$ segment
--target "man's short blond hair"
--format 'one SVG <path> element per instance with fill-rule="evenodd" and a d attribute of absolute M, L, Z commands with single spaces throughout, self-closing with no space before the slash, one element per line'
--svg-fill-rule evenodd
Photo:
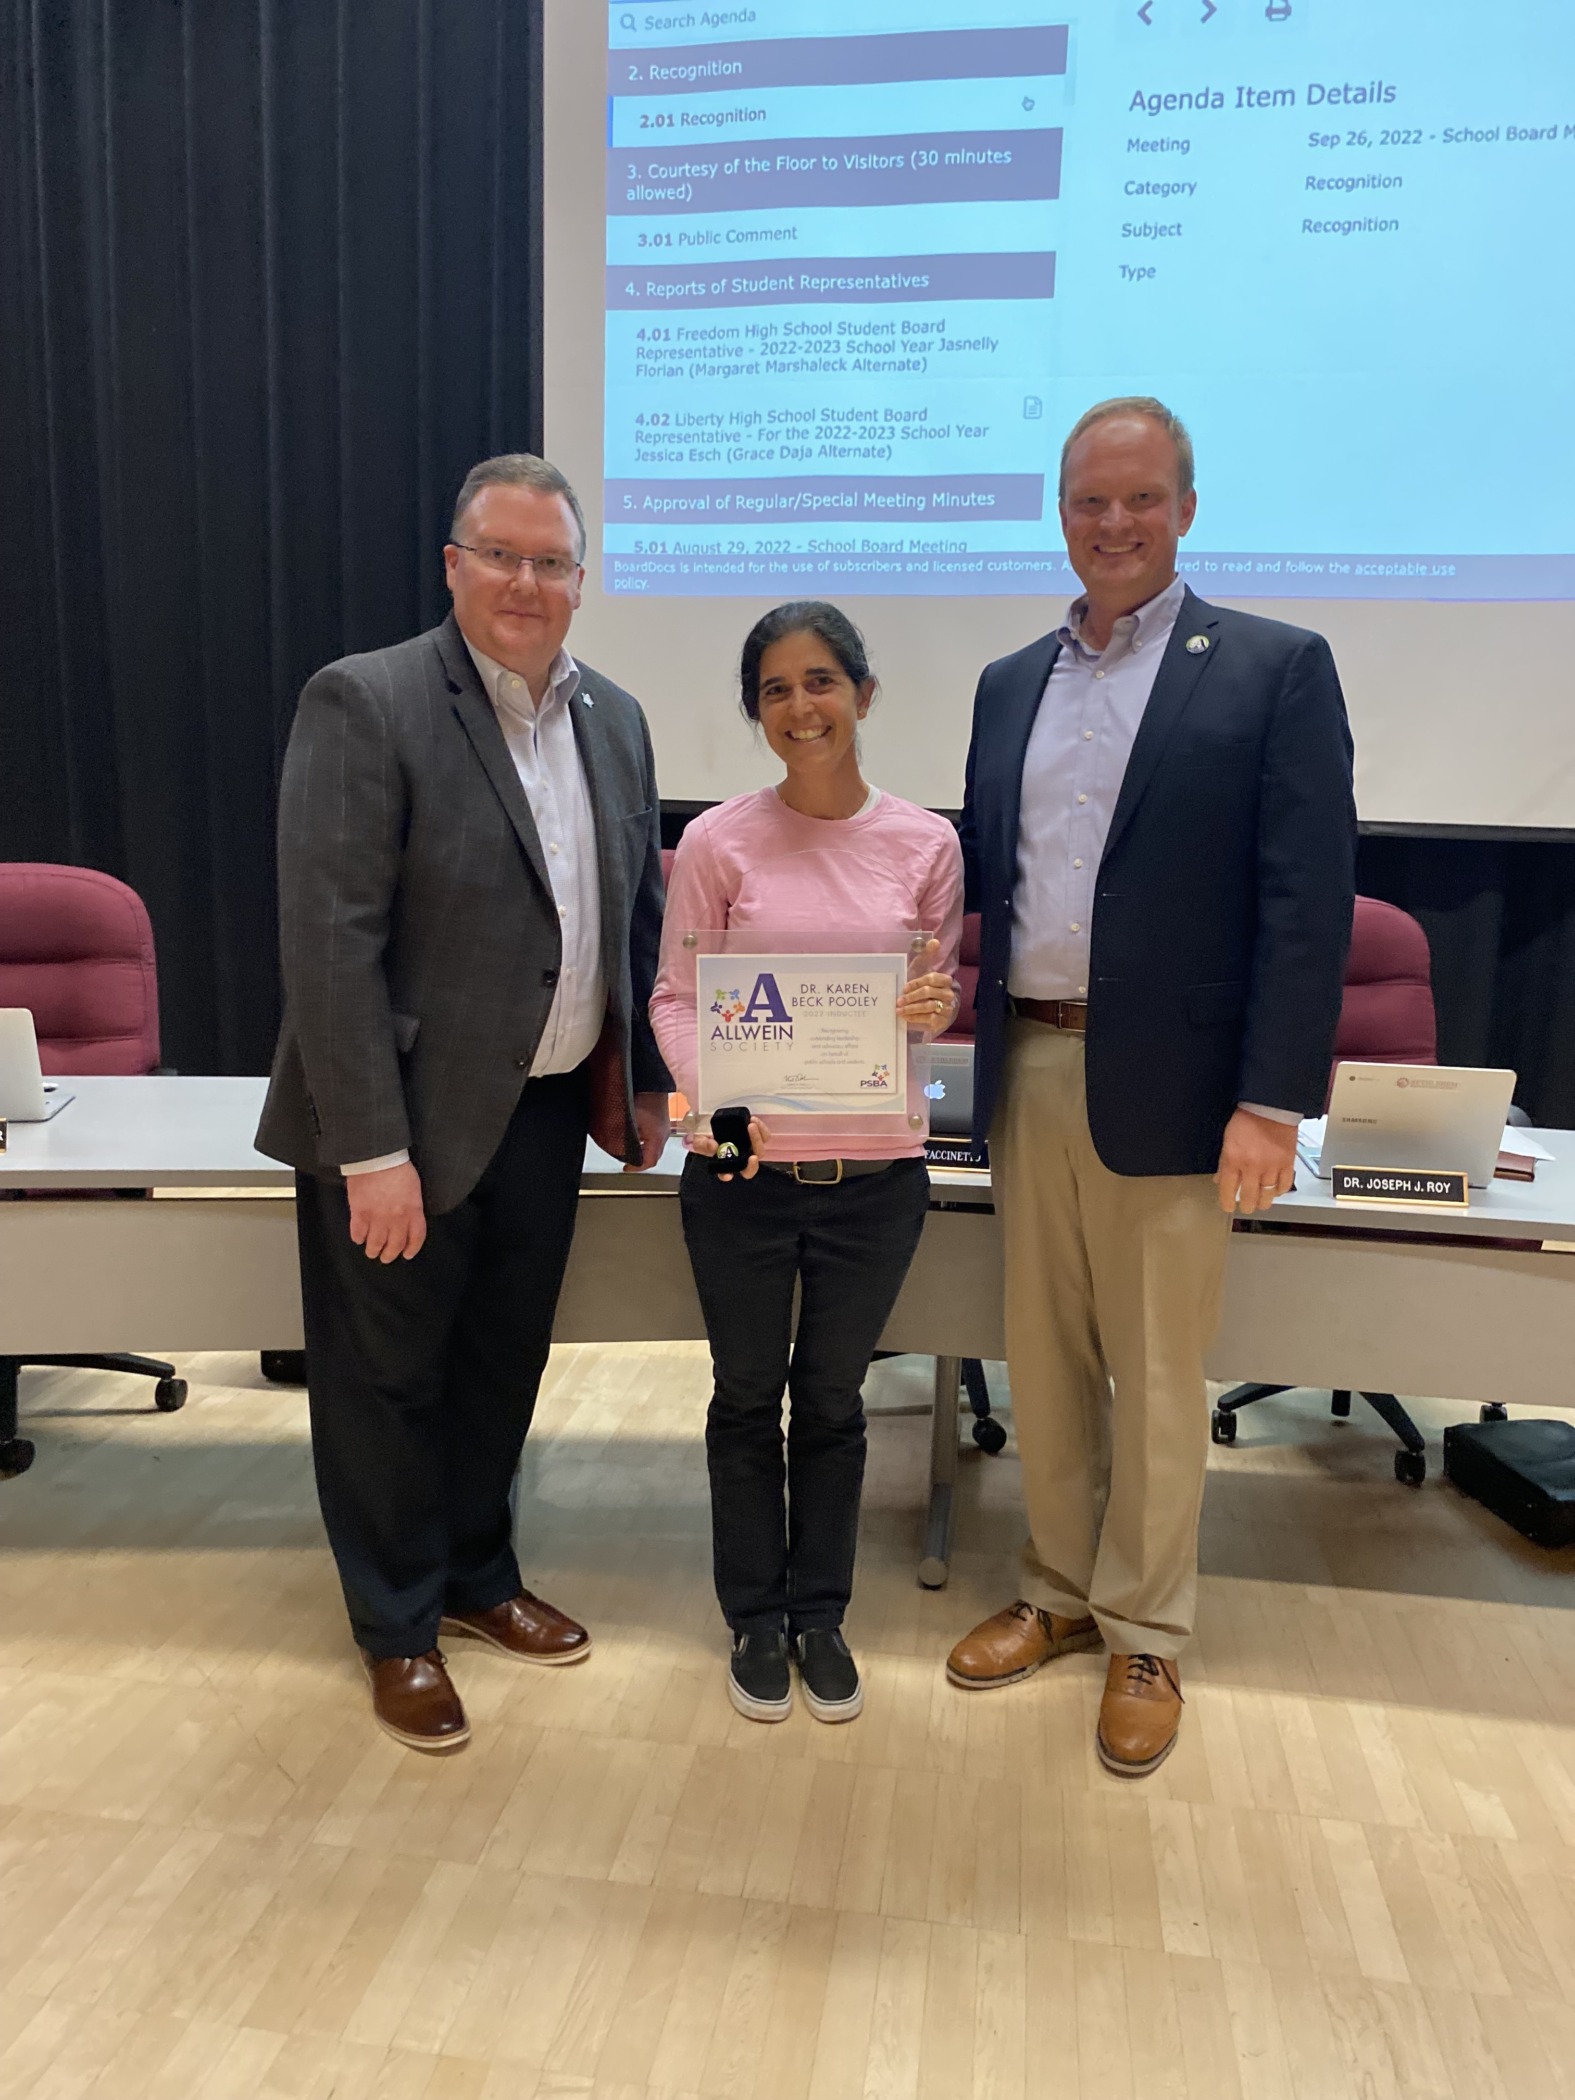
<path fill-rule="evenodd" d="M 491 486 L 522 486 L 540 493 L 562 497 L 574 519 L 577 541 L 576 559 L 583 563 L 587 545 L 587 533 L 583 509 L 578 496 L 562 471 L 538 455 L 516 453 L 496 456 L 480 462 L 471 468 L 457 494 L 451 526 L 451 539 L 463 530 L 466 511 L 484 488 Z"/>
<path fill-rule="evenodd" d="M 1121 416 L 1143 416 L 1156 422 L 1171 439 L 1176 449 L 1178 468 L 1178 495 L 1184 499 L 1195 487 L 1195 465 L 1193 444 L 1186 426 L 1169 408 L 1154 396 L 1113 397 L 1096 404 L 1082 415 L 1066 438 L 1061 454 L 1059 496 L 1065 500 L 1068 458 L 1074 445 L 1090 429 L 1102 421 Z"/>

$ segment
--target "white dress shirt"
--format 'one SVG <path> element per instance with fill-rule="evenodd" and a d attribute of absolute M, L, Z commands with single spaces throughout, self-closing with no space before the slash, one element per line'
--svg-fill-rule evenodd
<path fill-rule="evenodd" d="M 1037 1000 L 1087 1001 L 1097 876 L 1131 752 L 1186 594 L 1179 576 L 1163 592 L 1114 624 L 1111 640 L 1102 652 L 1091 651 L 1081 638 L 1087 601 L 1076 601 L 1058 635 L 1060 646 L 1031 730 L 1023 770 L 1009 993 Z M 1251 1112 L 1281 1123 L 1297 1122 L 1296 1111 L 1243 1102 Z"/>
<path fill-rule="evenodd" d="M 606 1016 L 606 989 L 601 964 L 601 899 L 594 818 L 570 712 L 581 683 L 579 668 L 562 647 L 550 668 L 547 691 L 538 707 L 524 678 L 466 644 L 497 717 L 536 825 L 561 926 L 562 958 L 551 1008 L 529 1072 L 532 1079 L 571 1071 L 584 1061 L 598 1041 Z M 343 1166 L 345 1175 L 376 1171 L 408 1162 L 409 1152 L 405 1150 Z"/>

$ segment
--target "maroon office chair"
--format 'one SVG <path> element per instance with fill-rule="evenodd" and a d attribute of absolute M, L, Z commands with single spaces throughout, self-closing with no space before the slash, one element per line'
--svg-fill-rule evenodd
<path fill-rule="evenodd" d="M 160 1048 L 154 942 L 147 911 L 134 891 L 108 875 L 90 869 L 54 864 L 0 863 L 0 1007 L 26 1007 L 33 1013 L 42 1068 L 47 1075 L 140 1075 L 159 1068 Z M 155 1379 L 155 1405 L 166 1413 L 182 1407 L 188 1390 L 171 1363 L 133 1355 L 88 1355 L 0 1357 L 0 1480 L 25 1472 L 34 1458 L 34 1446 L 17 1435 L 18 1385 L 23 1366 L 74 1367 L 121 1371 Z"/>
<path fill-rule="evenodd" d="M 1351 945 L 1345 972 L 1344 993 L 1330 1072 L 1331 1090 L 1335 1065 L 1344 1058 L 1370 1062 L 1435 1064 L 1437 1037 L 1427 934 L 1413 917 L 1393 905 L 1371 898 L 1357 897 Z"/>
<path fill-rule="evenodd" d="M 1391 904 L 1358 896 L 1330 1078 L 1341 1059 L 1418 1064 L 1436 1064 L 1436 1023 L 1427 935 L 1414 918 Z M 1402 1446 L 1393 1459 L 1397 1480 L 1418 1487 L 1426 1478 L 1425 1440 L 1398 1399 L 1392 1394 L 1363 1391 L 1360 1396 L 1394 1432 Z M 1236 1441 L 1236 1416 L 1241 1408 L 1290 1389 L 1279 1385 L 1243 1384 L 1223 1396 L 1212 1413 L 1211 1433 L 1214 1443 L 1229 1445 Z M 1342 1390 L 1331 1394 L 1331 1414 L 1344 1419 L 1351 1414 L 1352 1391 Z M 1483 1409 L 1485 1419 L 1504 1418 L 1505 1410 L 1495 1405 Z"/>

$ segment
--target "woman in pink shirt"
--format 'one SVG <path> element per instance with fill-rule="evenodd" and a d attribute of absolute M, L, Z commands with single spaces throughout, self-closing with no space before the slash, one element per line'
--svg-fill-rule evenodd
<path fill-rule="evenodd" d="M 795 1664 L 812 1714 L 825 1721 L 852 1720 L 863 1702 L 859 1674 L 840 1631 L 851 1590 L 865 1452 L 862 1381 L 923 1229 L 930 1189 L 919 1136 L 809 1138 L 780 1120 L 773 1129 L 751 1121 L 754 1155 L 738 1176 L 714 1175 L 710 1135 L 693 1137 L 680 1191 L 684 1230 L 710 1340 L 715 1384 L 707 1421 L 716 1592 L 734 1639 L 728 1687 L 735 1708 L 756 1721 L 788 1717 Z M 649 1013 L 668 1067 L 691 1102 L 698 1098 L 694 950 L 683 945 L 687 932 L 757 926 L 764 936 L 800 930 L 835 939 L 919 928 L 933 937 L 900 1002 L 910 1028 L 934 1036 L 954 1018 L 963 880 L 958 837 L 945 819 L 868 786 L 860 770 L 857 731 L 876 690 L 861 636 L 837 607 L 806 601 L 782 606 L 756 623 L 741 652 L 742 705 L 787 773 L 776 786 L 732 798 L 689 823 L 671 873 L 660 969 Z M 785 1388 L 791 1404 L 785 1458 L 780 1409 Z M 802 1297 L 796 1335 L 791 1334 L 795 1286 Z"/>

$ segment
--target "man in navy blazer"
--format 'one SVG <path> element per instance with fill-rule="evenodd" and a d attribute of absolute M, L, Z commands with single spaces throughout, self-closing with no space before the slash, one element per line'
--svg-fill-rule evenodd
<path fill-rule="evenodd" d="M 1178 1657 L 1194 1623 L 1198 1523 L 1209 1440 L 1203 1357 L 1216 1324 L 1231 1215 L 1263 1210 L 1293 1183 L 1297 1116 L 1322 1108 L 1353 912 L 1355 822 L 1350 734 L 1333 657 L 1321 636 L 1202 602 L 1178 579 L 1175 555 L 1196 511 L 1191 439 L 1163 404 L 1143 396 L 1099 404 L 1079 421 L 1062 452 L 1061 515 L 1072 565 L 1085 589 L 1061 630 L 986 668 L 976 698 L 962 829 L 971 907 L 982 911 L 975 1090 L 976 1128 L 987 1132 L 1006 1249 L 1007 1347 L 1030 1533 L 1027 1595 L 965 1636 L 948 1660 L 950 1680 L 970 1690 L 1017 1681 L 1060 1654 L 1105 1643 L 1111 1653 L 1096 1745 L 1106 1768 L 1131 1776 L 1154 1770 L 1174 1745 L 1181 1715 Z"/>

